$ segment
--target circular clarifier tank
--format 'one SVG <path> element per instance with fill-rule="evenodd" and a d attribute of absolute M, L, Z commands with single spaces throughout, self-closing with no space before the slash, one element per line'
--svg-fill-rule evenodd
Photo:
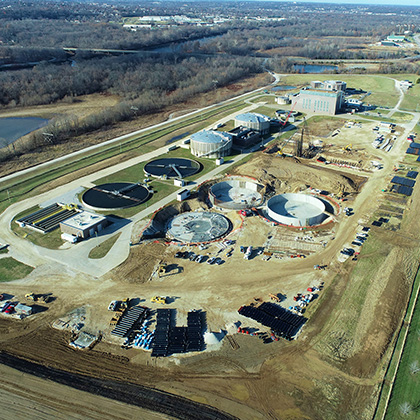
<path fill-rule="evenodd" d="M 167 228 L 167 235 L 171 238 L 184 243 L 190 243 L 211 242 L 227 234 L 231 228 L 231 223 L 229 219 L 219 213 L 207 212 L 189 212 L 180 214 L 169 220 Z"/>
<path fill-rule="evenodd" d="M 327 218 L 325 211 L 325 205 L 323 201 L 314 196 L 306 194 L 290 193 L 273 196 L 267 203 L 267 215 L 273 220 L 279 223 L 292 226 L 312 226 L 320 224 Z"/>
<path fill-rule="evenodd" d="M 161 158 L 150 161 L 146 164 L 144 168 L 144 172 L 148 175 L 155 177 L 176 178 L 184 178 L 195 174 L 201 171 L 202 167 L 200 163 L 194 160 L 185 158 Z"/>
<path fill-rule="evenodd" d="M 97 210 L 115 210 L 135 206 L 146 202 L 151 197 L 151 193 L 144 185 L 122 182 L 117 182 L 115 183 L 105 183 L 91 188 L 84 193 L 82 197 L 82 201 L 85 206 Z"/>

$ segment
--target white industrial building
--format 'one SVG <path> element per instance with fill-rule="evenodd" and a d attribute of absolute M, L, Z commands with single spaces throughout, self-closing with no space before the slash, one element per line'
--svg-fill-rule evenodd
<path fill-rule="evenodd" d="M 219 158 L 230 155 L 232 145 L 233 137 L 230 133 L 212 130 L 203 130 L 190 136 L 190 149 L 192 154 L 198 157 Z"/>
<path fill-rule="evenodd" d="M 311 80 L 310 85 L 312 89 L 321 89 L 331 91 L 342 91 L 344 92 L 346 90 L 347 86 L 346 82 L 335 80 L 327 80 L 322 82 L 320 81 L 312 81 Z"/>

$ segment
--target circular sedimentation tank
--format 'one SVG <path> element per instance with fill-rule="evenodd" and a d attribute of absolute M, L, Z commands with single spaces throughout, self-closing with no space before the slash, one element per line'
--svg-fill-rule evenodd
<path fill-rule="evenodd" d="M 237 178 L 226 179 L 213 185 L 209 191 L 209 198 L 211 203 L 215 206 L 227 209 L 240 210 L 258 206 L 263 202 L 263 197 L 260 192 L 263 187 L 250 179 L 242 178 Z"/>
<path fill-rule="evenodd" d="M 171 239 L 173 239 L 183 243 L 197 243 L 210 242 L 226 235 L 231 229 L 231 223 L 229 219 L 219 213 L 209 212 L 188 212 L 177 215 L 168 221 L 167 228 L 167 236 Z"/>
<path fill-rule="evenodd" d="M 286 225 L 293 226 L 312 226 L 321 224 L 327 217 L 325 213 L 326 208 L 324 202 L 318 198 L 312 195 L 295 193 L 287 193 L 285 194 L 277 195 L 269 199 L 267 203 L 267 213 L 268 217 L 276 222 Z"/>
<path fill-rule="evenodd" d="M 198 162 L 194 160 L 185 158 L 161 158 L 159 159 L 155 159 L 147 163 L 144 168 L 144 171 L 147 176 L 159 177 L 168 178 L 185 178 L 194 175 L 202 170 L 202 165 Z"/>
<path fill-rule="evenodd" d="M 82 196 L 82 202 L 86 207 L 97 210 L 113 210 L 126 208 L 138 205 L 144 203 L 151 197 L 152 193 L 144 186 L 140 184 L 121 182 L 114 183 L 104 183 L 89 189 Z"/>

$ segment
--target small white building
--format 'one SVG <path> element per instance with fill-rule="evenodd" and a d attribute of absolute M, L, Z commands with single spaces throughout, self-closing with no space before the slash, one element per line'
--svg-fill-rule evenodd
<path fill-rule="evenodd" d="M 83 239 L 94 236 L 96 232 L 102 231 L 104 227 L 108 226 L 108 221 L 105 216 L 99 215 L 84 211 L 78 213 L 70 218 L 60 223 L 60 227 L 63 234 L 67 234 L 79 238 Z"/>
<path fill-rule="evenodd" d="M 287 96 L 276 96 L 275 101 L 278 104 L 282 105 L 289 104 L 291 103 L 291 99 Z"/>
<path fill-rule="evenodd" d="M 177 194 L 177 201 L 182 201 L 186 199 L 190 196 L 190 190 L 186 189 L 183 190 Z"/>

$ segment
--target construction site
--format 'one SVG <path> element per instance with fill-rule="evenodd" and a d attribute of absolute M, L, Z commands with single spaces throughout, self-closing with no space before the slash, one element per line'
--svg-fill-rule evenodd
<path fill-rule="evenodd" d="M 12 206 L 2 214 L 2 242 L 10 242 L 10 255 L 35 268 L 23 281 L 1 283 L 5 294 L 47 307 L 21 319 L 2 316 L 0 320 L 2 362 L 22 366 L 23 371 L 33 373 L 48 360 L 52 379 L 63 373 L 62 384 L 70 384 L 82 374 L 88 378 L 78 390 L 100 389 L 100 395 L 118 400 L 127 406 L 142 386 L 146 396 L 136 405 L 171 418 L 171 407 L 186 407 L 196 414 L 174 415 L 180 418 L 300 419 L 371 418 L 382 387 L 377 378 L 385 371 L 410 292 L 420 253 L 414 233 L 418 227 L 415 180 L 420 166 L 406 156 L 407 134 L 412 132 L 419 116 L 406 123 L 381 126 L 377 121 L 344 115 L 316 117 L 289 110 L 274 129 L 269 117 L 253 111 L 263 106 L 274 113 L 276 108 L 259 103 L 225 117 L 219 124 L 237 125 L 259 133 L 253 141 L 239 141 L 240 153 L 235 153 L 235 139 L 229 135 L 201 132 L 168 148 L 163 147 L 113 168 L 109 167 Z M 86 240 L 48 250 L 29 241 L 31 229 L 51 236 L 51 223 L 66 225 L 63 232 Z M 88 221 L 112 215 L 122 223 L 105 224 L 91 235 L 75 232 L 86 220 L 70 221 L 86 208 L 94 211 Z M 129 182 L 97 182 L 117 172 L 125 180 L 123 171 L 135 168 L 136 178 Z M 28 234 L 21 238 L 9 231 L 8 222 L 27 209 L 29 215 L 15 219 Z M 88 255 L 104 243 L 110 243 L 106 253 L 95 259 Z M 170 403 L 153 407 L 158 398 L 153 392 L 162 392 Z M 33 211 L 28 209 L 56 198 L 56 204 Z M 53 304 L 42 300 L 46 290 L 54 292 Z M 179 200 L 177 187 L 187 188 L 188 193 Z M 163 199 L 156 198 L 165 187 L 169 191 Z M 118 384 L 122 381 L 131 385 L 123 392 Z M 72 204 L 75 190 L 81 201 Z M 138 206 L 138 213 L 123 213 Z"/>

